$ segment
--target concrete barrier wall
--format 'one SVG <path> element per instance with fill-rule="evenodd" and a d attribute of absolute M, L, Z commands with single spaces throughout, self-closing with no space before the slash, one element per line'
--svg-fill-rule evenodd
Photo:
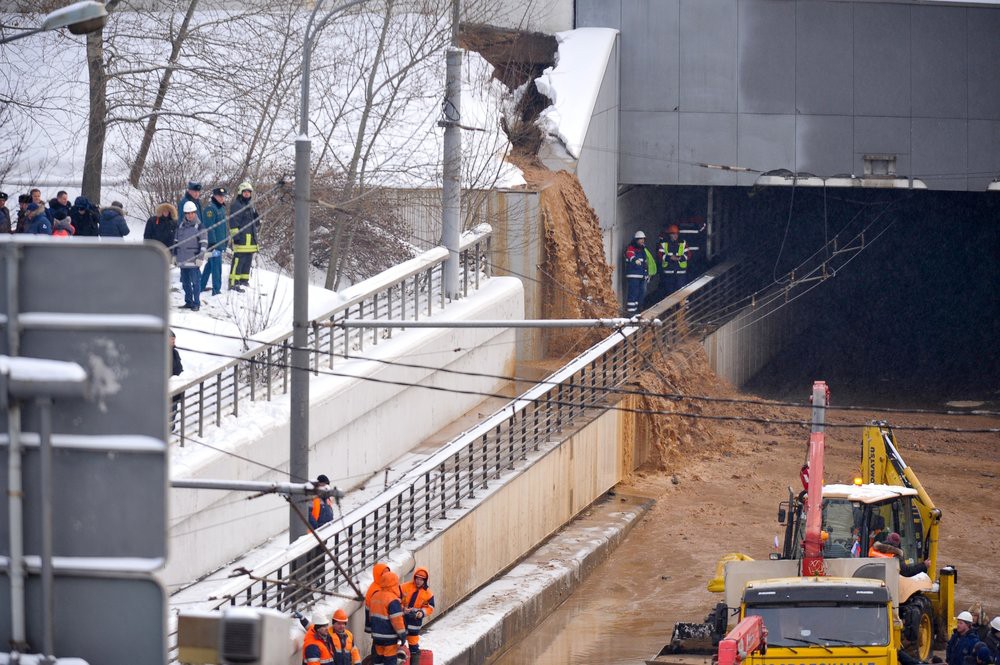
<path fill-rule="evenodd" d="M 514 564 L 616 484 L 641 461 L 636 455 L 634 414 L 617 411 L 608 411 L 566 439 L 514 478 L 509 480 L 446 529 L 413 552 L 414 565 L 426 566 L 431 572 L 438 612 L 446 610 Z"/>
<path fill-rule="evenodd" d="M 746 308 L 735 318 L 708 335 L 703 342 L 712 369 L 718 374 L 737 386 L 742 386 L 760 371 L 781 349 L 783 345 L 806 329 L 810 322 L 806 309 L 794 301 L 786 305 L 783 297 L 757 309 Z"/>
<path fill-rule="evenodd" d="M 402 455 L 482 401 L 482 396 L 424 390 L 420 387 L 377 383 L 373 379 L 495 393 L 505 381 L 443 373 L 430 369 L 404 368 L 367 361 L 336 360 L 332 371 L 352 376 L 321 376 L 311 380 L 310 459 L 311 476 L 324 472 L 341 488 L 355 487 Z M 184 556 L 171 556 L 161 579 L 173 588 L 219 567 L 288 529 L 288 508 L 284 500 L 270 496 L 248 501 L 245 494 L 220 491 L 177 489 L 170 492 L 170 552 L 184 552 Z M 229 418 L 205 440 L 214 448 L 191 445 L 176 454 L 171 469 L 172 478 L 263 480 L 286 480 L 289 446 L 287 396 L 273 401 L 251 404 L 241 411 L 241 419 Z M 356 354 L 422 365 L 500 375 L 512 375 L 516 350 L 514 333 L 509 330 L 483 329 L 417 329 L 394 333 L 394 339 Z M 523 289 L 515 278 L 493 278 L 472 298 L 449 306 L 444 315 L 452 319 L 510 319 L 523 317 Z"/>

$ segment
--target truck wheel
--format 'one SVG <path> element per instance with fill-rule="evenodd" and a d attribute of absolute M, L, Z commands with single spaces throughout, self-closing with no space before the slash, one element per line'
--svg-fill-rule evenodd
<path fill-rule="evenodd" d="M 910 639 L 910 643 L 907 648 L 907 652 L 924 663 L 929 660 L 932 652 L 934 636 L 934 624 L 929 601 L 924 596 L 916 596 L 906 603 L 907 607 L 905 632 Z"/>

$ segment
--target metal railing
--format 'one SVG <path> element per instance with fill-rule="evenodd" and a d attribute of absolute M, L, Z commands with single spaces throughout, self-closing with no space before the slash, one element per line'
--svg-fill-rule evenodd
<path fill-rule="evenodd" d="M 367 346 L 375 346 L 392 335 L 393 329 L 347 329 L 328 325 L 349 318 L 360 318 L 394 320 L 419 320 L 445 307 L 448 301 L 443 282 L 443 270 L 448 251 L 440 246 L 385 272 L 342 291 L 345 300 L 333 309 L 311 320 L 308 342 L 312 371 L 318 374 L 321 368 L 332 368 L 335 356 L 361 351 Z M 237 416 L 247 403 L 289 393 L 290 385 L 292 331 L 263 344 L 214 370 L 173 390 L 170 397 L 178 402 L 172 439 L 182 445 L 188 436 L 203 437 L 207 428 L 220 426 L 225 416 Z M 463 297 L 478 289 L 489 274 L 488 261 L 492 231 L 487 224 L 463 234 L 460 263 Z"/>
<path fill-rule="evenodd" d="M 723 321 L 717 316 L 734 297 L 748 291 L 742 268 L 727 263 L 710 271 L 645 314 L 646 318 L 661 317 L 663 327 L 630 327 L 617 331 L 590 348 L 570 363 L 512 401 L 472 429 L 457 437 L 373 500 L 317 532 L 346 573 L 353 579 L 403 543 L 429 532 L 438 520 L 448 519 L 450 511 L 461 510 L 505 474 L 527 464 L 529 456 L 570 428 L 583 424 L 583 415 L 594 415 L 621 399 L 617 389 L 633 380 L 644 367 L 642 357 L 659 344 L 662 348 L 690 336 L 698 336 Z M 297 540 L 276 560 L 258 567 L 254 579 L 236 578 L 227 586 L 216 590 L 217 609 L 227 605 L 266 606 L 286 611 L 310 604 L 314 599 L 309 589 L 289 587 L 276 580 L 322 580 L 325 588 L 346 586 L 346 581 L 325 554 L 319 554 L 312 535 Z"/>

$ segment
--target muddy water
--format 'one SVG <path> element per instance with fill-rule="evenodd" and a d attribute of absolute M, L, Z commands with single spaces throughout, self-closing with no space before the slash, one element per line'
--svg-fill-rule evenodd
<path fill-rule="evenodd" d="M 640 665 L 668 641 L 673 623 L 679 620 L 701 620 L 707 610 L 695 609 L 711 598 L 701 585 L 682 582 L 680 594 L 674 576 L 662 573 L 677 563 L 678 533 L 663 522 L 664 515 L 657 505 L 615 551 L 566 601 L 531 633 L 493 663 L 497 665 L 582 665 Z M 671 566 L 662 566 L 656 561 L 671 551 Z M 689 565 L 704 568 L 692 558 Z"/>

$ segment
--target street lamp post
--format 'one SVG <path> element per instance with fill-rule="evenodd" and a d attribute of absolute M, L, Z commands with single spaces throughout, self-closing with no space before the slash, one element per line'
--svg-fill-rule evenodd
<path fill-rule="evenodd" d="M 104 3 L 91 0 L 84 0 L 47 14 L 41 27 L 26 30 L 13 36 L 0 39 L 0 44 L 6 44 L 41 32 L 67 28 L 74 34 L 84 34 L 100 30 L 105 24 L 107 13 Z"/>
<path fill-rule="evenodd" d="M 308 135 L 310 74 L 311 58 L 314 38 L 334 15 L 368 0 L 352 0 L 339 5 L 325 14 L 321 20 L 316 20 L 324 0 L 317 0 L 305 29 L 302 55 L 299 132 L 295 140 L 295 214 L 293 256 L 293 346 L 291 364 L 289 475 L 293 481 L 308 481 L 309 477 L 309 391 L 308 310 L 310 213 L 309 209 L 311 172 L 310 167 L 311 141 Z M 295 506 L 290 504 L 289 515 L 289 541 L 293 542 L 308 531 L 298 517 Z"/>

